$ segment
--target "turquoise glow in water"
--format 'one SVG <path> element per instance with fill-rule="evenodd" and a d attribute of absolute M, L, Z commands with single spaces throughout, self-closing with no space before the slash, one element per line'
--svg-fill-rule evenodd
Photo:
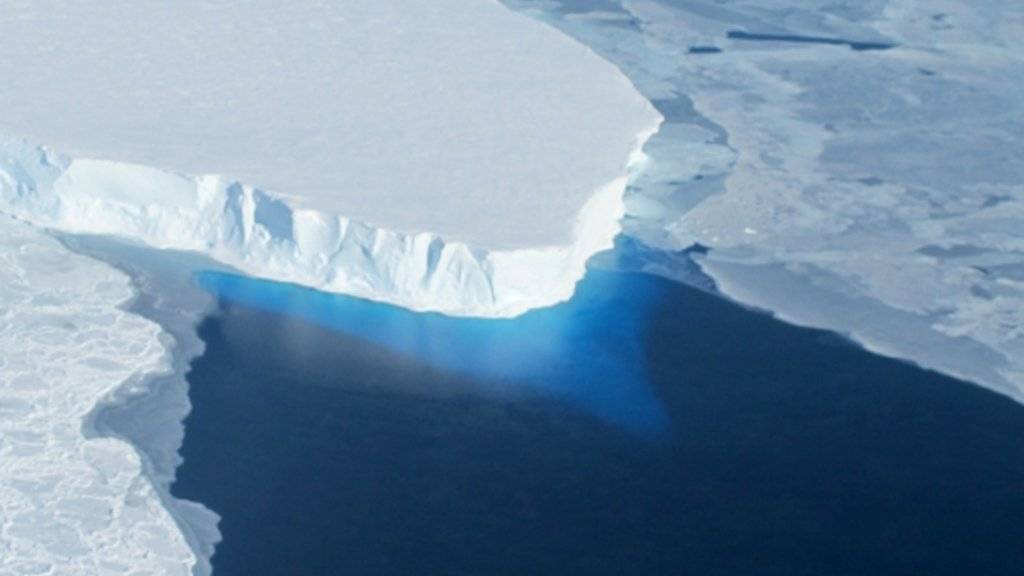
<path fill-rule="evenodd" d="M 827 333 L 791 327 L 692 287 L 636 272 L 591 269 L 571 302 L 508 321 L 484 322 L 406 313 L 391 307 L 222 274 L 202 274 L 198 282 L 220 297 L 220 305 L 197 330 L 207 348 L 189 372 L 191 408 L 172 495 L 205 504 L 221 516 L 222 540 L 212 561 L 216 575 L 341 574 L 472 576 L 663 574 L 817 576 L 824 574 L 928 575 L 1006 574 L 1024 563 L 1024 501 L 1019 496 L 1024 477 L 1024 411 L 1004 397 L 897 361 L 874 356 Z"/>
<path fill-rule="evenodd" d="M 515 319 L 484 320 L 415 313 L 397 307 L 291 285 L 265 281 L 226 273 L 206 271 L 197 275 L 199 286 L 222 299 L 299 319 L 387 347 L 445 371 L 471 376 L 482 392 L 499 394 L 524 391 L 549 396 L 640 435 L 661 435 L 670 427 L 665 409 L 653 393 L 646 373 L 644 351 L 636 339 L 661 300 L 659 286 L 630 276 L 593 271 L 572 300 L 564 305 L 533 311 Z M 613 302 L 627 297 L 631 302 Z"/>

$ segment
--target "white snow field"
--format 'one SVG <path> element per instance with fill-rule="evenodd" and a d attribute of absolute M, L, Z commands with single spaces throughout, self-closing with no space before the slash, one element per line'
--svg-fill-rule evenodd
<path fill-rule="evenodd" d="M 0 576 L 44 575 L 191 574 L 197 559 L 144 472 L 138 453 L 120 439 L 87 437 L 88 417 L 97 403 L 123 385 L 170 368 L 157 325 L 118 308 L 133 295 L 127 276 L 109 266 L 70 252 L 55 240 L 24 223 L 0 215 Z"/>
<path fill-rule="evenodd" d="M 1013 0 L 611 0 L 604 2 L 509 0 L 510 5 L 531 11 L 584 42 L 621 67 L 667 119 L 645 148 L 649 161 L 626 198 L 625 232 L 661 249 L 678 250 L 698 243 L 711 249 L 700 264 L 727 296 L 771 311 L 788 321 L 844 332 L 871 349 L 965 378 L 1024 402 L 1024 3 Z M 744 40 L 735 33 L 804 36 L 803 42 Z M 891 44 L 891 49 L 855 50 L 839 41 Z"/>
<path fill-rule="evenodd" d="M 640 146 L 658 127 L 661 117 L 614 66 L 553 28 L 505 8 L 494 0 L 438 0 L 415 2 L 185 0 L 173 3 L 156 0 L 64 1 L 8 2 L 0 16 L 0 210 L 38 224 L 72 232 L 114 234 L 156 246 L 200 251 L 251 274 L 456 315 L 507 316 L 569 298 L 589 256 L 610 246 L 623 211 L 621 200 L 629 172 L 642 158 Z"/>

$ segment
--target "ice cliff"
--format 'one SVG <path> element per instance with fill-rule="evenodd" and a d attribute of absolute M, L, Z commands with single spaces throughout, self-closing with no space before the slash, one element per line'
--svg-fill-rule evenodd
<path fill-rule="evenodd" d="M 198 251 L 253 275 L 388 302 L 417 310 L 491 317 L 510 316 L 567 299 L 584 273 L 586 260 L 594 253 L 611 247 L 619 228 L 628 173 L 605 184 L 583 205 L 572 228 L 572 241 L 562 245 L 506 249 L 483 249 L 427 232 L 404 233 L 351 220 L 343 215 L 293 207 L 284 199 L 254 187 L 216 175 L 191 176 L 138 165 L 91 159 L 74 159 L 13 138 L 0 140 L 0 210 L 26 221 L 67 232 L 112 235 L 160 248 Z M 629 166 L 636 167 L 642 158 L 640 147 L 654 129 L 639 135 Z"/>
<path fill-rule="evenodd" d="M 642 158 L 640 149 L 662 118 L 621 72 L 587 48 L 550 27 L 510 11 L 493 0 L 440 0 L 428 3 L 378 2 L 239 3 L 226 0 L 169 4 L 155 0 L 70 3 L 42 0 L 12 7 L 0 24 L 5 46 L 0 75 L 0 210 L 36 224 L 72 232 L 115 235 L 157 247 L 195 250 L 254 275 L 453 315 L 508 316 L 568 298 L 590 254 L 610 246 L 623 211 L 622 197 L 629 173 Z"/>

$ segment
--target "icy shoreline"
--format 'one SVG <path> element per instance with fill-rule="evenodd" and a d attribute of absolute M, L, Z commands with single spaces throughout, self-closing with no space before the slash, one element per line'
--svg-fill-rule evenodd
<path fill-rule="evenodd" d="M 125 274 L 93 259 L 71 252 L 44 232 L 10 218 L 0 216 L 0 291 L 4 292 L 0 307 L 0 429 L 0 502 L 3 536 L 0 540 L 0 572 L 20 574 L 48 573 L 119 574 L 136 571 L 154 574 L 190 574 L 197 563 L 189 538 L 165 507 L 160 482 L 150 476 L 151 467 L 132 445 L 117 438 L 95 435 L 92 422 L 97 406 L 174 371 L 168 344 L 159 326 L 128 311 L 135 296 Z"/>
<path fill-rule="evenodd" d="M 182 459 L 179 453 L 185 432 L 184 422 L 191 410 L 187 373 L 191 362 L 203 354 L 204 346 L 196 331 L 197 325 L 214 306 L 213 298 L 193 285 L 190 275 L 197 269 L 218 269 L 216 263 L 184 253 L 158 250 L 124 243 L 113 238 L 60 235 L 60 241 L 73 252 L 103 263 L 127 275 L 135 296 L 123 305 L 123 310 L 158 324 L 170 367 L 164 372 L 144 375 L 130 385 L 122 386 L 95 406 L 86 422 L 87 435 L 116 438 L 131 444 L 140 455 L 144 474 L 152 483 L 164 507 L 174 519 L 195 557 L 192 576 L 207 576 L 213 572 L 210 561 L 221 538 L 218 528 L 219 516 L 201 503 L 176 498 L 169 493 Z"/>

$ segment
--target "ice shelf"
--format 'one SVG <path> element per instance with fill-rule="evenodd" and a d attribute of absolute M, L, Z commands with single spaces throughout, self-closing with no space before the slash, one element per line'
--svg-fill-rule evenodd
<path fill-rule="evenodd" d="M 623 211 L 621 199 L 630 169 L 641 158 L 640 147 L 662 118 L 616 68 L 564 34 L 489 0 L 439 0 L 431 2 L 272 2 L 119 0 L 111 2 L 34 2 L 9 6 L 0 22 L 5 47 L 0 62 L 0 209 L 35 223 L 76 232 L 114 234 L 158 246 L 201 251 L 252 274 L 449 314 L 508 316 L 568 298 L 590 254 L 610 246 Z"/>

